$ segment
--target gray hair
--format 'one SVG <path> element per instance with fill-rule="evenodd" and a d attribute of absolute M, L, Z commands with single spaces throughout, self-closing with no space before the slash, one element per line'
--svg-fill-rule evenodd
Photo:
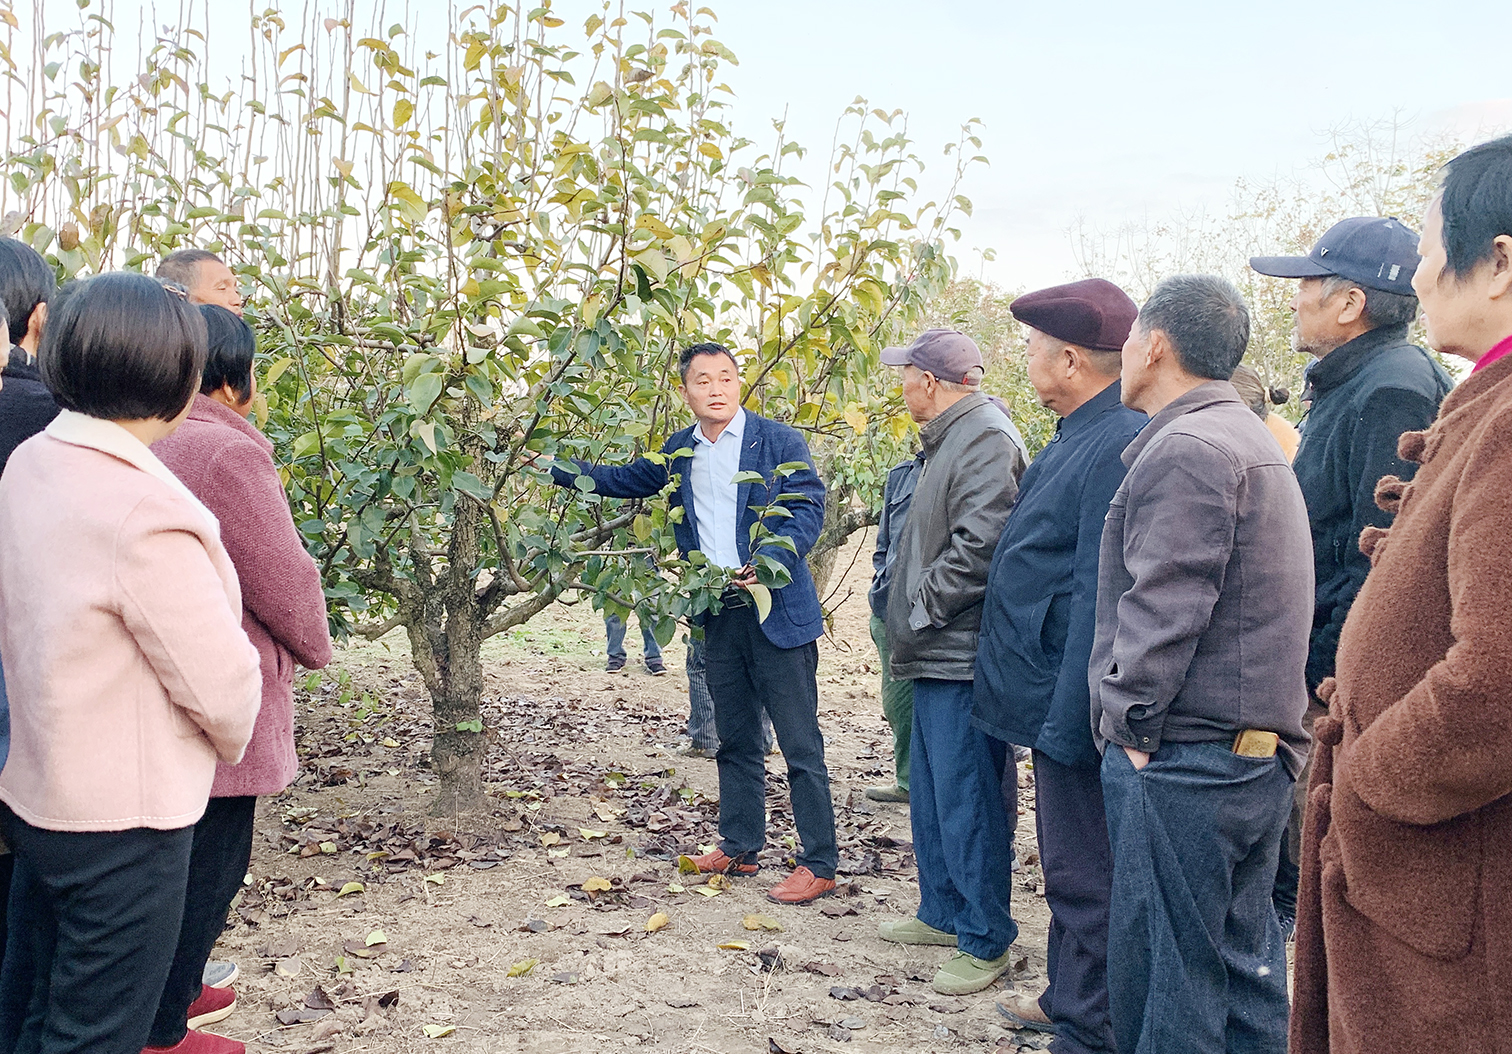
<path fill-rule="evenodd" d="M 212 262 L 223 262 L 217 254 L 203 249 L 189 248 L 174 251 L 163 258 L 156 271 L 155 277 L 177 284 L 187 290 L 195 287 L 199 268 L 202 264 Z"/>
<path fill-rule="evenodd" d="M 1243 357 L 1250 339 L 1250 318 L 1246 303 L 1232 283 L 1220 277 L 1205 275 L 1181 275 L 1162 280 L 1139 311 L 1138 322 L 1146 333 L 1158 330 L 1165 334 L 1173 344 L 1178 362 L 1187 373 L 1207 379 L 1228 380 Z"/>
<path fill-rule="evenodd" d="M 1352 289 L 1359 289 L 1366 298 L 1362 319 L 1372 329 L 1393 325 L 1411 324 L 1416 317 L 1419 301 L 1415 295 L 1394 293 L 1366 288 L 1359 283 L 1343 277 L 1335 275 L 1322 279 L 1320 300 L 1325 302 L 1339 293 Z"/>

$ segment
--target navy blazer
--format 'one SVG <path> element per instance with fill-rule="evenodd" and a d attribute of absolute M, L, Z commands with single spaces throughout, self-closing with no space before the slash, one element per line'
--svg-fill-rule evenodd
<path fill-rule="evenodd" d="M 741 483 L 738 488 L 736 541 L 741 560 L 749 560 L 751 529 L 757 518 L 757 507 L 768 505 L 781 493 L 801 493 L 806 500 L 783 503 L 792 517 L 773 517 L 766 522 L 772 532 L 790 538 L 797 554 L 775 546 L 764 551 L 782 563 L 792 574 L 790 585 L 772 591 L 772 608 L 761 629 L 775 647 L 792 648 L 814 641 L 823 634 L 823 614 L 805 557 L 818 538 L 824 519 L 825 487 L 816 472 L 806 443 L 797 429 L 747 412 L 739 470 L 760 472 L 768 484 Z M 679 485 L 668 495 L 669 508 L 684 508 L 682 522 L 674 524 L 674 533 L 682 555 L 701 549 L 691 477 L 690 452 L 659 465 L 642 456 L 624 465 L 595 465 L 575 459 L 580 471 L 594 479 L 595 493 L 612 498 L 644 498 L 656 495 L 677 475 Z M 667 455 L 693 449 L 695 424 L 670 435 L 660 451 Z M 773 473 L 778 464 L 802 461 L 809 468 L 774 481 Z M 573 487 L 575 475 L 558 465 L 550 470 L 557 485 Z"/>
<path fill-rule="evenodd" d="M 1018 497 L 998 543 L 989 572 L 982 616 L 974 684 L 973 724 L 997 738 L 1037 749 L 1064 765 L 1096 765 L 1100 759 L 1091 735 L 1088 667 L 1094 635 L 1100 543 L 1108 507 L 1127 471 L 1120 454 L 1148 420 L 1143 414 L 1122 406 L 1118 381 L 1061 420 L 1054 437 L 1023 474 Z"/>

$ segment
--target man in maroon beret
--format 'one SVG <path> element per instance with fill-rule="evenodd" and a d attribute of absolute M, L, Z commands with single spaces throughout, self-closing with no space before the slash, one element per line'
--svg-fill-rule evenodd
<path fill-rule="evenodd" d="M 1112 864 L 1103 803 L 1098 752 L 1092 739 L 1088 667 L 1094 633 L 1099 548 L 1110 501 L 1125 475 L 1121 452 L 1145 424 L 1146 416 L 1121 404 L 1120 352 L 1138 312 L 1135 303 L 1113 283 L 1093 278 L 1018 297 L 1009 309 L 1028 329 L 1027 372 L 1041 403 L 1061 417 L 1055 435 L 1022 477 L 1018 499 L 998 541 L 988 575 L 977 654 L 972 722 L 992 738 L 1033 749 L 1039 842 L 1051 919 L 1047 950 L 1048 985 L 1040 996 L 1012 990 L 998 1004 L 1013 1026 L 1056 1033 L 1050 1049 L 1061 1054 L 1114 1051 L 1106 968 Z"/>

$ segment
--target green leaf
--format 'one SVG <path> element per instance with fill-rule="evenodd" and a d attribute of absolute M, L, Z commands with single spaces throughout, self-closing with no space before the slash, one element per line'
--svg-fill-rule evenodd
<path fill-rule="evenodd" d="M 483 725 L 481 719 L 473 719 L 468 721 L 456 722 L 455 727 L 456 731 L 461 732 L 481 733 L 483 730 Z"/>
<path fill-rule="evenodd" d="M 492 491 L 474 474 L 464 471 L 453 472 L 452 485 L 454 489 L 467 494 L 486 504 L 492 500 Z"/>
<path fill-rule="evenodd" d="M 362 882 L 351 881 L 343 885 L 337 896 L 339 898 L 358 893 L 365 893 L 365 886 Z"/>
<path fill-rule="evenodd" d="M 445 378 L 440 373 L 426 373 L 418 376 L 408 389 L 409 402 L 418 414 L 427 414 L 440 395 Z"/>
<path fill-rule="evenodd" d="M 763 623 L 770 614 L 772 603 L 771 593 L 768 587 L 759 583 L 754 583 L 747 587 L 757 610 L 758 622 Z"/>
<path fill-rule="evenodd" d="M 736 485 L 748 483 L 757 484 L 765 482 L 765 477 L 759 472 L 747 470 L 738 472 L 731 478 L 731 484 Z"/>
<path fill-rule="evenodd" d="M 423 1031 L 426 1036 L 433 1039 L 442 1038 L 451 1035 L 455 1032 L 455 1025 L 445 1025 L 427 1024 L 423 1026 Z"/>

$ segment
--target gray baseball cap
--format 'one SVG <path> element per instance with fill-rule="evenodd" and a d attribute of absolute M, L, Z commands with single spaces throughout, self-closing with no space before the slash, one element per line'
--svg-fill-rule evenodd
<path fill-rule="evenodd" d="M 937 379 L 955 383 L 972 384 L 979 383 L 984 365 L 980 350 L 975 342 L 963 333 L 946 329 L 930 329 L 921 334 L 907 347 L 887 347 L 881 352 L 882 364 L 896 367 L 910 365 L 934 375 Z"/>

